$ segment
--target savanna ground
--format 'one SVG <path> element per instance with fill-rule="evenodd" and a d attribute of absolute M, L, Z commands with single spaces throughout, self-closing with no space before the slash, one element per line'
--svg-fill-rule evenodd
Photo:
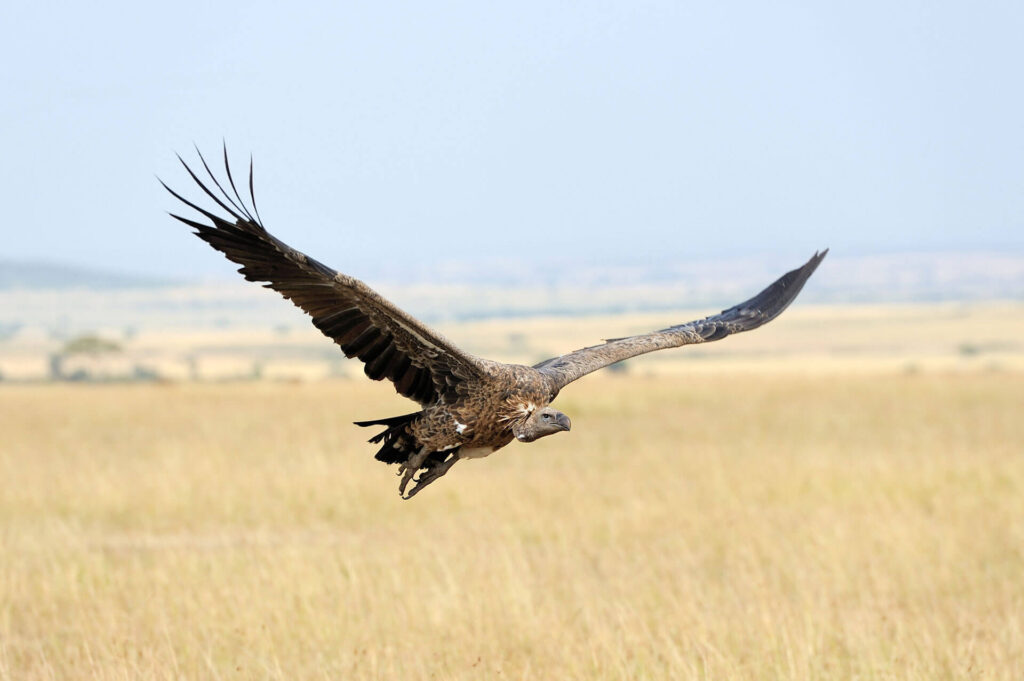
<path fill-rule="evenodd" d="M 573 430 L 529 445 L 513 445 L 486 460 L 464 462 L 412 501 L 399 500 L 394 470 L 373 460 L 368 431 L 349 422 L 408 411 L 388 386 L 361 380 L 143 385 L 0 385 L 0 679 L 625 679 L 1020 679 L 1024 671 L 1024 379 L 1010 355 L 990 361 L 985 353 L 1008 349 L 995 327 L 966 324 L 964 339 L 992 336 L 989 349 L 965 348 L 947 326 L 944 357 L 862 363 L 856 337 L 844 334 L 852 359 L 803 362 L 798 351 L 774 364 L 759 355 L 733 363 L 699 359 L 664 372 L 638 368 L 625 375 L 597 374 L 567 388 L 556 404 L 573 418 Z M 890 335 L 867 334 L 886 345 L 908 333 L 900 326 Z"/>

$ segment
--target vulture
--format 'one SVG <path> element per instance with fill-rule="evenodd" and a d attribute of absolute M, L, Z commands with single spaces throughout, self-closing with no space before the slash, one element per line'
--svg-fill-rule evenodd
<path fill-rule="evenodd" d="M 380 445 L 375 459 L 399 466 L 399 495 L 407 500 L 447 473 L 459 460 L 485 457 L 515 441 L 527 443 L 571 429 L 570 418 L 550 405 L 565 386 L 585 375 L 626 359 L 653 351 L 720 340 L 732 334 L 752 330 L 776 318 L 791 304 L 829 250 L 815 253 L 804 265 L 787 273 L 753 297 L 718 314 L 644 334 L 612 339 L 528 366 L 503 363 L 471 355 L 390 302 L 360 280 L 334 270 L 283 243 L 265 230 L 254 201 L 252 160 L 248 176 L 248 205 L 236 187 L 224 148 L 224 173 L 220 181 L 199 152 L 208 183 L 178 155 L 190 178 L 223 213 L 214 212 L 188 200 L 160 180 L 165 189 L 207 221 L 169 214 L 234 263 L 244 278 L 277 291 L 311 317 L 314 326 L 336 343 L 348 358 L 359 358 L 369 379 L 390 381 L 398 393 L 420 404 L 419 411 L 355 424 L 384 428 L 368 441 Z"/>

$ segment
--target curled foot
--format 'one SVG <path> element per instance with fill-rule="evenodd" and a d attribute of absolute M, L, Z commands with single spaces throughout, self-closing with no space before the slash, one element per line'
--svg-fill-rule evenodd
<path fill-rule="evenodd" d="M 398 473 L 404 475 L 399 487 L 399 492 L 403 499 L 410 499 L 428 485 L 446 474 L 459 458 L 456 453 L 452 453 L 443 461 L 422 468 L 418 477 L 413 478 L 423 460 L 415 461 L 419 454 L 403 465 Z M 406 495 L 405 490 L 410 480 L 415 484 Z M 414 462 L 417 466 L 413 467 Z"/>

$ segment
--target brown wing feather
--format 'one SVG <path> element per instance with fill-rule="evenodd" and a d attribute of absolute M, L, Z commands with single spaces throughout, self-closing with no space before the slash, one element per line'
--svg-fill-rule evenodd
<path fill-rule="evenodd" d="M 652 351 L 718 340 L 732 334 L 754 329 L 774 319 L 794 300 L 807 280 L 828 252 L 828 249 L 814 255 L 805 265 L 784 275 L 756 296 L 718 314 L 646 334 L 611 340 L 603 344 L 582 349 L 542 362 L 534 367 L 550 378 L 556 391 L 580 377 L 619 361 Z"/>
<path fill-rule="evenodd" d="M 269 234 L 254 215 L 255 203 L 251 211 L 235 190 L 236 203 L 222 188 L 200 155 L 204 167 L 226 202 L 207 187 L 183 160 L 182 164 L 202 190 L 230 215 L 231 221 L 199 207 L 164 185 L 172 195 L 207 218 L 213 224 L 206 224 L 173 214 L 174 218 L 195 229 L 195 234 L 241 267 L 238 271 L 248 280 L 265 283 L 310 315 L 315 326 L 337 343 L 348 357 L 356 357 L 365 363 L 364 371 L 373 380 L 391 380 L 399 393 L 422 404 L 455 400 L 462 384 L 482 376 L 479 361 L 395 306 L 359 280 L 337 272 L 285 244 Z M 234 186 L 225 156 L 225 165 L 232 190 Z"/>

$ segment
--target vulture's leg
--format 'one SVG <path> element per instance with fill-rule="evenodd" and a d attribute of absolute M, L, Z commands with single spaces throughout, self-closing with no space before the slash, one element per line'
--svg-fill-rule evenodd
<path fill-rule="evenodd" d="M 406 487 L 423 463 L 430 452 L 428 448 L 424 446 L 407 460 L 400 470 L 403 475 L 402 481 L 400 482 L 399 491 L 400 495 L 404 496 Z"/>
<path fill-rule="evenodd" d="M 446 461 L 431 468 L 425 469 L 415 481 L 415 485 L 403 499 L 410 499 L 425 487 L 434 481 L 445 475 L 448 471 L 459 459 L 458 454 L 452 453 Z"/>

